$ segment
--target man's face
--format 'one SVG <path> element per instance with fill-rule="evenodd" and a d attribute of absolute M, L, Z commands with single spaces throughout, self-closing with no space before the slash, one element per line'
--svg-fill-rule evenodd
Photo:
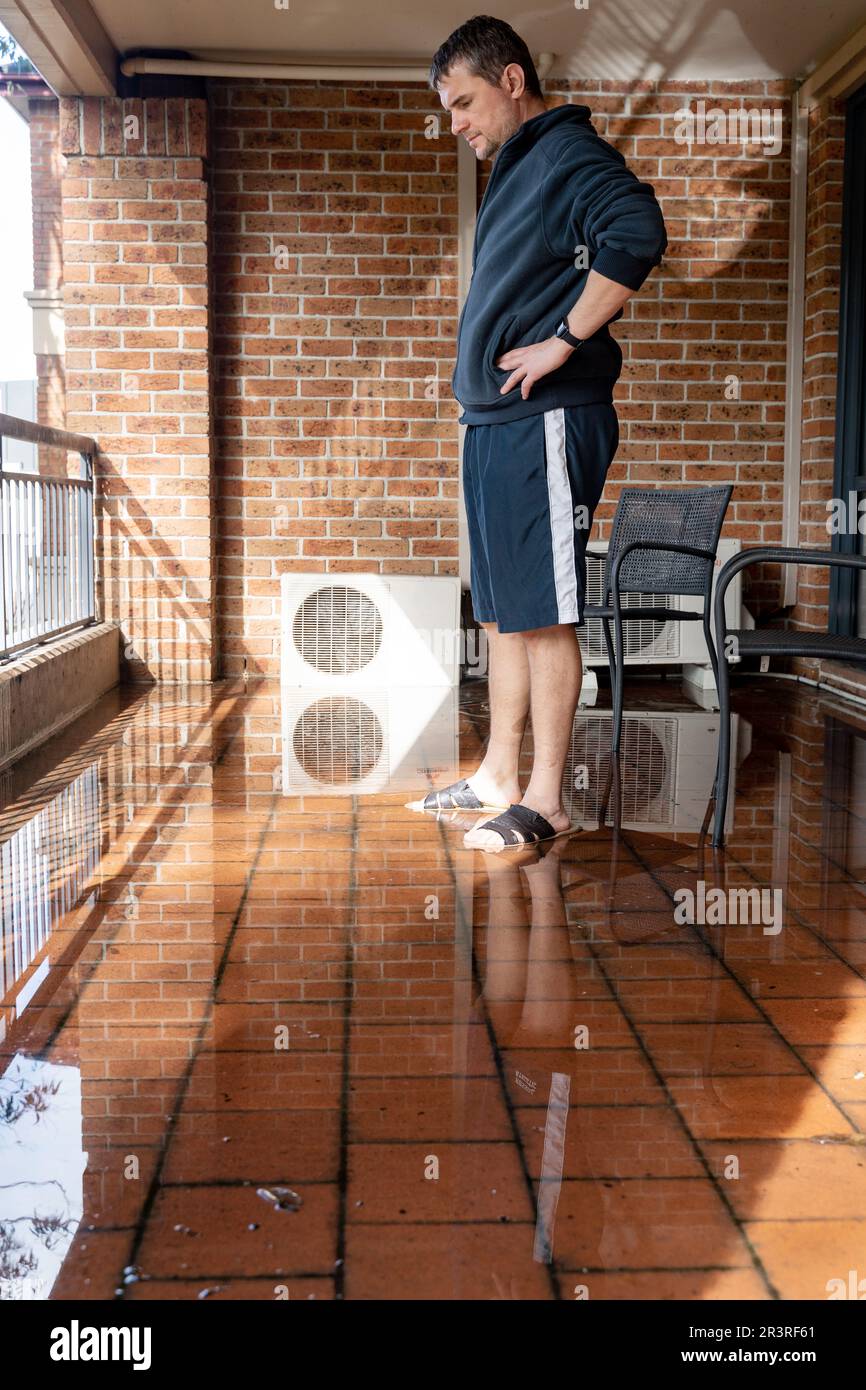
<path fill-rule="evenodd" d="M 463 61 L 454 64 L 438 85 L 441 103 L 452 119 L 452 134 L 465 137 L 479 160 L 489 158 L 517 131 L 523 122 L 519 106 L 519 98 L 525 95 L 522 69 L 516 64 L 509 65 L 502 74 L 499 86 L 494 86 L 481 77 L 471 73 Z"/>

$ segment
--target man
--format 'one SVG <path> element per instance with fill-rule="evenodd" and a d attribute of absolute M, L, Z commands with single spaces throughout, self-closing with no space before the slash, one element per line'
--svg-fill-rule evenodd
<path fill-rule="evenodd" d="M 586 105 L 547 107 L 527 45 L 505 21 L 481 15 L 460 26 L 435 53 L 429 80 L 451 118 L 453 134 L 465 138 L 479 160 L 496 157 L 477 220 L 471 286 L 461 315 L 452 387 L 466 425 L 463 484 L 471 551 L 471 590 L 474 614 L 488 634 L 491 731 L 484 759 L 470 777 L 427 796 L 424 808 L 508 809 L 467 832 L 464 844 L 493 852 L 557 837 L 572 828 L 562 803 L 561 784 L 583 675 L 576 627 L 583 625 L 586 539 L 619 438 L 612 393 L 623 357 L 607 326 L 660 260 L 667 243 L 662 215 L 651 186 L 636 179 L 618 152 L 595 133 Z M 521 796 L 517 760 L 530 708 L 535 754 L 529 783 Z"/>

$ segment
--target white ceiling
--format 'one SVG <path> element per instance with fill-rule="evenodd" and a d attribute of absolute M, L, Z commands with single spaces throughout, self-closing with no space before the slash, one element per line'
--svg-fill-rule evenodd
<path fill-rule="evenodd" d="M 114 92 L 117 55 L 182 49 L 194 58 L 272 62 L 416 63 L 424 70 L 437 46 L 474 11 L 476 0 L 300 0 L 92 0 L 0 0 L 0 18 L 56 92 L 106 95 Z M 618 0 L 547 0 L 533 6 L 509 0 L 480 0 L 521 32 L 533 53 L 553 53 L 552 74 L 581 80 L 804 78 L 865 24 L 866 0 Z"/>
<path fill-rule="evenodd" d="M 534 52 L 555 52 L 555 75 L 610 79 L 802 77 L 866 20 L 864 0 L 619 0 L 589 0 L 585 9 L 577 9 L 573 0 L 554 0 L 534 5 L 501 0 L 478 7 L 512 23 Z M 272 0 L 243 4 L 231 0 L 92 0 L 93 6 L 118 51 L 137 47 L 186 49 L 201 57 L 231 54 L 268 60 L 340 58 L 416 58 L 426 62 L 450 32 L 478 10 L 465 0 L 439 0 L 435 3 L 397 3 L 393 0 L 285 0 L 289 8 L 277 9 Z"/>

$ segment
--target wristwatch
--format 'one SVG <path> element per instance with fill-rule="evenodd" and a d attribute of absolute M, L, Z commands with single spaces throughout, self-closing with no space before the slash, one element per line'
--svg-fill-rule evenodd
<path fill-rule="evenodd" d="M 563 319 L 558 326 L 555 332 L 555 336 L 569 344 L 573 348 L 579 348 L 585 341 L 574 336 L 569 329 L 567 319 Z"/>

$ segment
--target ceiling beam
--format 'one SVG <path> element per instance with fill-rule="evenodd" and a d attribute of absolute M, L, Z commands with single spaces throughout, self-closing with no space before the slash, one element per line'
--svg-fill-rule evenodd
<path fill-rule="evenodd" d="M 818 105 L 828 98 L 845 98 L 866 80 L 866 26 L 863 26 L 850 37 L 845 44 L 826 59 L 811 73 L 798 90 L 798 103 L 801 109 L 809 109 Z"/>
<path fill-rule="evenodd" d="M 112 42 L 88 0 L 0 0 L 0 20 L 57 96 L 83 95 L 108 96 L 117 94 L 115 84 L 117 55 Z"/>

